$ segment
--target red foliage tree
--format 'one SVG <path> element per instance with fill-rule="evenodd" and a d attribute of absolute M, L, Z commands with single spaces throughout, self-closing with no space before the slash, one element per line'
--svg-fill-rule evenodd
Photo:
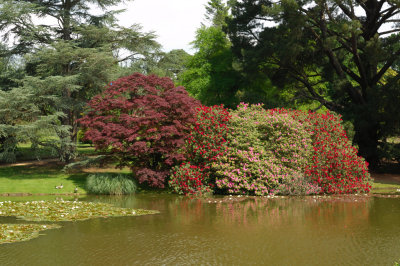
<path fill-rule="evenodd" d="M 85 138 L 93 142 L 97 150 L 110 153 L 117 158 L 120 167 L 127 166 L 131 168 L 140 183 L 146 182 L 153 187 L 164 187 L 170 170 L 174 166 L 179 164 L 185 159 L 183 154 L 179 152 L 190 132 L 190 128 L 196 121 L 196 109 L 201 103 L 190 96 L 183 87 L 175 87 L 172 81 L 168 78 L 160 78 L 154 75 L 147 76 L 137 73 L 130 76 L 121 78 L 114 82 L 101 94 L 94 97 L 89 103 L 89 111 L 80 121 L 81 125 L 87 128 Z"/>

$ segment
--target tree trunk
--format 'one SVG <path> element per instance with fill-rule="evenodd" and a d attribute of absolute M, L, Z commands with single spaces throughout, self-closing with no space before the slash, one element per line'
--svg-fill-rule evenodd
<path fill-rule="evenodd" d="M 359 147 L 359 155 L 365 158 L 372 168 L 378 166 L 379 162 L 378 148 L 379 132 L 379 123 L 373 119 L 372 114 L 368 112 L 363 112 L 356 115 L 356 120 L 355 118 L 354 126 L 355 132 L 354 141 Z"/>

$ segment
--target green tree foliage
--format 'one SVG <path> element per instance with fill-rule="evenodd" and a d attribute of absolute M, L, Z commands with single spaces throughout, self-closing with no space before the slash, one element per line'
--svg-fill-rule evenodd
<path fill-rule="evenodd" d="M 191 56 L 191 55 L 182 49 L 175 49 L 168 52 L 164 52 L 154 53 L 151 57 L 147 57 L 140 60 L 135 61 L 131 66 L 125 69 L 126 74 L 130 74 L 133 72 L 139 72 L 146 75 L 150 74 L 154 74 L 161 77 L 168 77 L 175 81 L 179 79 L 181 73 L 185 71 L 187 67 L 187 64 Z"/>
<path fill-rule="evenodd" d="M 353 122 L 355 129 L 355 141 L 359 146 L 361 154 L 373 163 L 377 163 L 378 145 L 379 141 L 391 135 L 399 133 L 399 124 L 400 98 L 399 81 L 400 77 L 398 64 L 400 57 L 399 26 L 397 16 L 400 12 L 400 3 L 396 1 L 377 0 L 349 1 L 324 0 L 320 1 L 278 1 L 260 0 L 256 1 L 245 0 L 241 1 L 232 1 L 232 17 L 229 21 L 228 30 L 234 53 L 242 61 L 246 73 L 257 73 L 271 78 L 276 85 L 295 88 L 298 97 L 318 102 L 329 109 L 342 114 L 344 118 Z M 395 72 L 386 82 L 382 82 L 389 70 Z"/>
<path fill-rule="evenodd" d="M 236 93 L 238 86 L 239 77 L 237 73 L 233 68 L 233 57 L 230 48 L 230 43 L 225 34 L 220 28 L 212 26 L 210 27 L 203 26 L 196 32 L 196 38 L 192 45 L 198 50 L 189 61 L 187 70 L 182 75 L 180 81 L 194 97 L 200 100 L 203 104 L 208 105 L 223 104 L 229 107 L 234 107 L 239 102 L 236 98 Z"/>
<path fill-rule="evenodd" d="M 212 26 L 217 27 L 222 29 L 222 28 L 226 26 L 226 21 L 225 21 L 229 14 L 229 7 L 221 0 L 209 0 L 207 4 L 205 8 L 206 8 L 206 13 L 205 18 L 212 23 Z"/>
<path fill-rule="evenodd" d="M 154 41 L 154 33 L 142 33 L 140 26 L 134 25 L 128 28 L 121 27 L 116 24 L 114 15 L 120 11 L 107 11 L 106 8 L 118 4 L 121 0 L 74 1 L 70 0 L 42 1 L 24 1 L 4 0 L 0 6 L 0 29 L 3 33 L 2 37 L 6 40 L 13 36 L 15 45 L 9 48 L 9 54 L 17 54 L 24 55 L 26 76 L 22 81 L 21 90 L 28 94 L 40 96 L 42 100 L 37 106 L 41 116 L 53 116 L 60 113 L 58 126 L 70 129 L 67 133 L 63 130 L 55 130 L 57 141 L 40 141 L 35 144 L 54 147 L 65 152 L 61 159 L 68 161 L 74 157 L 75 145 L 77 134 L 77 119 L 80 114 L 85 103 L 93 96 L 101 92 L 108 82 L 118 77 L 119 63 L 126 62 L 130 63 L 149 56 L 158 51 L 160 45 Z M 33 23 L 33 17 L 54 22 L 45 24 Z M 94 15 L 91 9 L 95 6 L 103 11 L 98 15 Z M 21 120 L 20 125 L 27 125 L 35 120 Z M 12 93 L 3 95 L 4 98 L 11 97 Z"/>

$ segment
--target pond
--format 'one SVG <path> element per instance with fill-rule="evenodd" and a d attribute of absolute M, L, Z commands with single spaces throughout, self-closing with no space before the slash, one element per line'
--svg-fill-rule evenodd
<path fill-rule="evenodd" d="M 111 203 L 119 207 L 137 208 L 159 210 L 160 214 L 132 217 L 99 218 L 83 221 L 58 223 L 63 226 L 59 229 L 44 231 L 43 235 L 30 241 L 0 245 L 0 265 L 206 265 L 392 265 L 400 260 L 400 198 L 389 198 L 358 196 L 346 197 L 263 198 L 245 197 L 216 197 L 204 199 L 191 199 L 175 195 L 163 194 L 139 194 L 134 196 L 118 197 L 100 197 L 92 196 L 80 199 L 86 201 Z M 11 217 L 1 217 L 0 223 L 24 223 Z M 53 199 L 48 196 L 34 199 Z M 32 200 L 27 196 L 23 201 Z"/>

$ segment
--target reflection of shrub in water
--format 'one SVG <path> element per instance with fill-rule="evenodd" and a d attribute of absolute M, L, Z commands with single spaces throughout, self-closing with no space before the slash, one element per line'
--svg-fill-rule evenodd
<path fill-rule="evenodd" d="M 315 184 L 313 184 L 308 181 L 302 176 L 295 176 L 297 175 L 290 177 L 282 180 L 282 184 L 279 184 L 277 188 L 274 190 L 275 194 L 282 195 L 298 195 L 296 196 L 304 195 L 308 195 L 319 194 L 321 190 L 321 187 Z"/>
<path fill-rule="evenodd" d="M 236 202 L 216 203 L 216 209 L 217 215 L 222 218 L 219 222 L 247 227 L 251 227 L 258 224 L 262 224 L 273 227 L 281 227 L 287 225 L 295 225 L 300 224 L 314 228 L 327 223 L 347 227 L 357 227 L 368 222 L 369 212 L 372 200 L 370 198 L 362 196 L 348 197 L 320 197 L 293 198 L 249 198 L 240 202 Z"/>

